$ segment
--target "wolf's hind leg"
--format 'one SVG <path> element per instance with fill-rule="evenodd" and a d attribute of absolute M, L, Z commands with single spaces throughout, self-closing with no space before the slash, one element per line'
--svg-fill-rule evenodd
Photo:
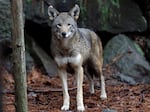
<path fill-rule="evenodd" d="M 89 72 L 87 66 L 86 68 L 85 66 L 84 71 L 88 79 L 89 83 L 89 91 L 92 95 L 93 94 L 95 93 L 94 86 L 94 79 L 93 81 L 94 76 L 91 74 Z"/>
<path fill-rule="evenodd" d="M 93 71 L 95 75 L 96 76 L 100 78 L 101 89 L 101 93 L 100 97 L 102 100 L 107 99 L 107 96 L 105 86 L 105 81 L 102 71 L 102 62 L 101 61 L 97 61 L 99 60 L 95 57 L 93 61 L 92 59 L 93 68 L 94 70 Z"/>
<path fill-rule="evenodd" d="M 100 73 L 101 83 L 101 94 L 100 98 L 103 100 L 107 99 L 107 96 L 105 88 L 105 80 L 101 69 Z"/>
<path fill-rule="evenodd" d="M 94 83 L 93 76 L 87 75 L 89 78 L 88 77 L 89 83 L 89 90 L 91 94 L 94 94 L 95 92 L 94 87 Z"/>

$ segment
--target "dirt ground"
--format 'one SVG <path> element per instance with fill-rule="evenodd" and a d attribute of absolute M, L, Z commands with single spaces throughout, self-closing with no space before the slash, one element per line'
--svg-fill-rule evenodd
<path fill-rule="evenodd" d="M 104 101 L 100 100 L 100 87 L 98 86 L 98 82 L 99 81 L 95 80 L 96 84 L 95 89 L 95 94 L 91 95 L 88 88 L 89 87 L 87 79 L 85 78 L 83 86 L 84 90 L 84 102 L 86 110 L 85 112 L 101 112 L 106 109 L 110 109 L 115 110 L 118 112 L 150 112 L 150 85 L 138 85 L 134 86 L 119 82 L 114 79 L 110 76 L 106 78 L 106 87 L 108 98 L 108 99 Z M 28 74 L 27 80 L 28 90 L 28 108 L 29 112 L 61 112 L 60 109 L 62 105 L 62 93 L 61 84 L 60 80 L 58 76 L 50 77 L 43 74 L 40 71 L 33 68 L 31 72 L 29 73 Z M 12 75 L 7 72 L 5 72 L 2 79 L 3 85 L 3 111 L 6 112 L 15 112 L 15 108 L 14 81 Z M 71 99 L 70 111 L 67 112 L 76 112 L 76 88 L 74 84 L 73 86 L 73 82 L 74 78 L 70 75 L 69 74 L 68 81 L 69 87 L 69 91 Z"/>

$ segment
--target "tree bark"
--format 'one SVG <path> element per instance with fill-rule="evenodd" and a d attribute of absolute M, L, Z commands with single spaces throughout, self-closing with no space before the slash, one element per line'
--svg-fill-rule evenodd
<path fill-rule="evenodd" d="M 12 23 L 12 27 L 13 45 L 13 68 L 14 72 L 15 88 L 15 94 L 16 108 L 16 112 L 27 112 L 27 91 L 26 74 L 26 69 L 25 56 L 25 52 L 24 35 L 24 30 L 23 13 L 23 7 L 22 0 L 11 0 L 11 4 L 12 18 L 13 19 Z"/>

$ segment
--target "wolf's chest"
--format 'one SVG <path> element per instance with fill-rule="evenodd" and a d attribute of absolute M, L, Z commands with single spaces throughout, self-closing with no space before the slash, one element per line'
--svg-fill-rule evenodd
<path fill-rule="evenodd" d="M 78 54 L 74 56 L 69 56 L 61 57 L 63 56 L 55 57 L 55 60 L 58 66 L 63 66 L 69 64 L 76 66 L 77 66 L 82 63 L 82 58 L 81 54 Z"/>

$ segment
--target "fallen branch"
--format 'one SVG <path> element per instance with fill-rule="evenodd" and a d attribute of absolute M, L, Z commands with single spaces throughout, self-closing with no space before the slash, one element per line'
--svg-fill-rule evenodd
<path fill-rule="evenodd" d="M 130 51 L 126 51 L 128 52 L 125 52 L 121 54 L 116 55 L 109 63 L 104 66 L 103 70 L 107 70 L 105 69 L 108 68 L 114 64 L 123 57 L 127 54 L 133 53 Z"/>
<path fill-rule="evenodd" d="M 62 88 L 54 88 L 44 89 L 46 88 L 41 89 L 37 89 L 27 88 L 27 91 L 30 92 L 40 93 L 53 92 L 62 92 L 63 91 Z M 14 90 L 4 90 L 0 92 L 0 94 L 14 94 L 15 93 Z M 72 87 L 67 89 L 70 91 L 72 91 L 78 88 L 76 87 Z"/>
<path fill-rule="evenodd" d="M 45 92 L 43 93 L 48 92 L 62 92 L 63 91 L 62 88 L 51 88 L 44 90 L 46 89 L 36 89 L 28 88 L 28 92 L 42 93 Z M 68 88 L 69 91 L 75 90 L 77 87 L 71 87 L 73 88 Z"/>

